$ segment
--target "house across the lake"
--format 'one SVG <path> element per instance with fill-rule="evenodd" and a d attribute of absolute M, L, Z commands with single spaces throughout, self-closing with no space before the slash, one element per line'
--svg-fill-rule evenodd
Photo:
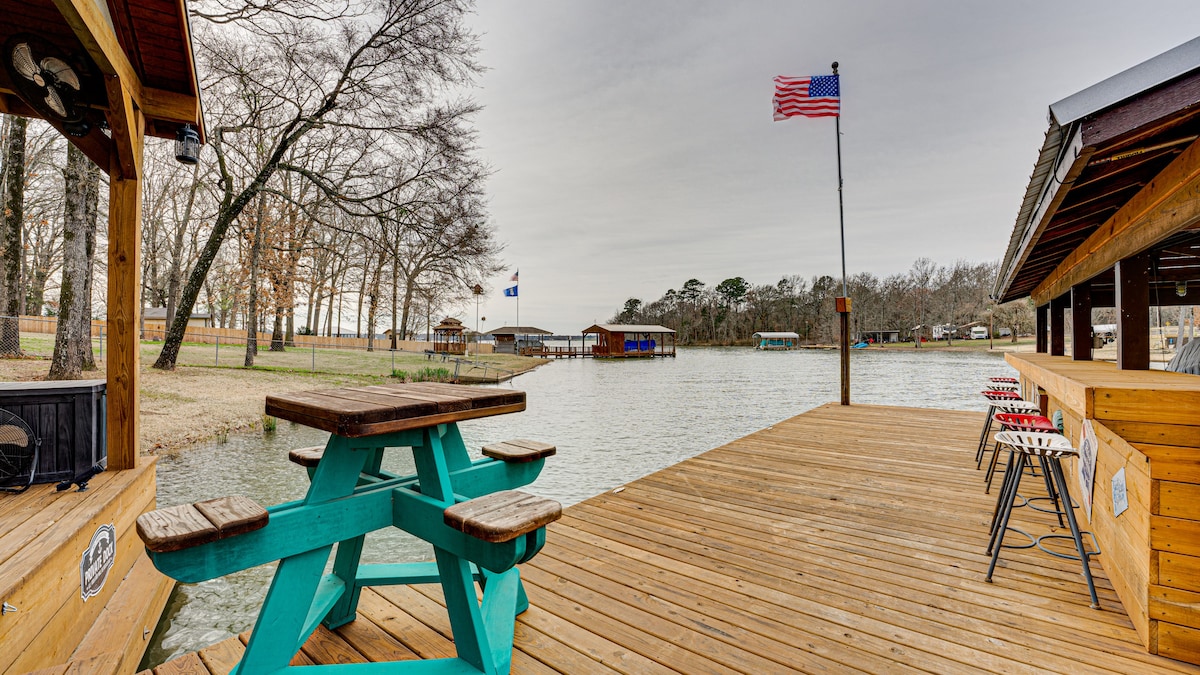
<path fill-rule="evenodd" d="M 164 307 L 152 307 L 143 310 L 143 320 L 144 328 L 148 330 L 166 330 L 166 325 L 167 309 Z M 207 313 L 192 313 L 189 318 L 188 325 L 189 328 L 206 328 L 213 326 L 212 315 Z"/>

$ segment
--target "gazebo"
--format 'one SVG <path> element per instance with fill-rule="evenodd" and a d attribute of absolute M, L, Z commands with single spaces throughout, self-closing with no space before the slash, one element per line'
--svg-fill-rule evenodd
<path fill-rule="evenodd" d="M 4 21 L 0 23 L 0 112 L 46 120 L 109 175 L 109 198 L 107 278 L 106 428 L 108 469 L 86 510 L 56 511 L 53 536 L 16 542 L 8 561 L 24 560 L 25 576 L 0 576 L 0 598 L 21 610 L 18 621 L 0 627 L 6 649 L 0 650 L 0 672 L 22 672 L 104 654 L 104 658 L 83 667 L 93 672 L 133 672 L 144 650 L 143 626 L 154 627 L 173 583 L 149 566 L 132 523 L 135 517 L 155 504 L 154 462 L 139 458 L 139 332 L 143 142 L 145 135 L 185 141 L 176 147 L 196 153 L 205 133 L 184 0 L 0 0 Z M 100 579 L 99 587 L 74 588 L 63 580 L 81 575 L 80 549 L 98 554 L 90 560 L 112 563 Z M 99 611 L 126 598 L 122 611 Z M 115 559 L 101 554 L 115 550 Z"/>
<path fill-rule="evenodd" d="M 1200 37 L 1049 106 L 1049 123 L 1001 268 L 994 295 L 1000 303 L 1030 297 L 1037 309 L 1036 353 L 1006 354 L 1007 361 L 1019 371 L 1025 398 L 1039 402 L 1045 415 L 1061 411 L 1066 435 L 1081 451 L 1081 460 L 1073 462 L 1073 492 L 1083 518 L 1101 550 L 1099 558 L 1146 648 L 1151 652 L 1200 664 L 1200 614 L 1195 611 L 1200 585 L 1200 376 L 1150 369 L 1150 307 L 1200 304 L 1200 79 Z M 1116 363 L 1093 361 L 1093 308 L 1116 307 Z"/>
<path fill-rule="evenodd" d="M 460 355 L 466 354 L 466 344 L 464 338 L 464 328 L 462 322 L 452 317 L 446 317 L 433 330 L 433 352 Z"/>

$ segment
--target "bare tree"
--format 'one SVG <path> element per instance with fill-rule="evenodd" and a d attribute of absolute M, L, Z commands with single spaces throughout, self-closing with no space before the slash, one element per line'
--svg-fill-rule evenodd
<path fill-rule="evenodd" d="M 171 324 L 155 368 L 173 369 L 192 308 L 231 225 L 280 169 L 304 173 L 304 168 L 284 164 L 291 150 L 308 135 L 334 125 L 376 130 L 379 134 L 406 135 L 432 143 L 447 143 L 460 133 L 462 120 L 476 109 L 473 104 L 459 101 L 446 102 L 442 88 L 466 81 L 477 72 L 474 40 L 462 23 L 470 3 L 452 0 L 374 0 L 357 6 L 359 15 L 348 14 L 343 8 L 316 21 L 297 17 L 293 10 L 321 13 L 324 9 L 298 2 L 274 9 L 261 6 L 221 14 L 217 20 L 234 20 L 250 11 L 258 12 L 254 22 L 236 23 L 254 39 L 238 42 L 212 31 L 196 43 L 201 49 L 200 57 L 214 75 L 207 89 L 215 95 L 208 100 L 226 98 L 239 109 L 226 111 L 209 136 L 220 174 L 220 205 L 210 234 L 183 289 L 178 314 Z M 229 164 L 237 135 L 260 124 L 267 159 L 248 173 L 250 179 L 239 187 Z"/>
<path fill-rule="evenodd" d="M 59 302 L 59 314 L 54 351 L 48 380 L 79 379 L 82 370 L 95 370 L 91 349 L 91 274 L 98 219 L 97 206 L 100 178 L 100 169 L 73 145 L 68 144 L 66 167 L 64 171 L 64 201 L 65 205 L 63 235 L 64 262 Z"/>
<path fill-rule="evenodd" d="M 22 303 L 20 284 L 23 248 L 22 241 L 24 208 L 25 146 L 28 122 L 24 117 L 6 117 L 7 135 L 4 153 L 4 180 L 0 183 L 2 212 L 0 220 L 0 264 L 3 268 L 3 274 L 0 278 L 0 310 L 5 316 L 0 318 L 0 356 L 17 356 L 21 355 L 19 321 Z"/>

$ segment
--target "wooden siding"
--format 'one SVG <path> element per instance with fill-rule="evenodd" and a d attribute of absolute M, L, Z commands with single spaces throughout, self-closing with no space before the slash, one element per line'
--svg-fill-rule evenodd
<path fill-rule="evenodd" d="M 562 520 L 549 526 L 547 547 L 521 570 L 533 606 L 516 621 L 513 673 L 761 673 L 806 672 L 971 673 L 1199 673 L 1200 668 L 1146 653 L 1105 574 L 1106 555 L 1092 563 L 1103 611 L 1092 610 L 1077 563 L 1029 550 L 1005 549 L 993 583 L 985 583 L 987 529 L 996 496 L 984 495 L 982 475 L 973 464 L 982 414 L 870 406 L 829 405 L 798 416 L 566 509 Z M 294 663 L 335 663 L 452 656 L 449 625 L 437 586 L 372 588 L 363 593 L 358 619 L 332 632 L 319 628 Z M 236 637 L 156 668 L 153 673 L 226 673 L 238 659 L 243 642 Z M 1017 509 L 1018 526 L 1039 535 L 1057 527 L 1050 515 Z M 1041 483 L 1021 486 L 1032 497 Z"/>
<path fill-rule="evenodd" d="M 1093 497 L 1094 508 L 1090 526 L 1103 549 L 1111 582 L 1122 600 L 1144 645 L 1152 652 L 1200 663 L 1200 562 L 1200 441 L 1200 377 L 1172 372 L 1119 370 L 1112 363 L 1075 361 L 1036 353 L 1008 356 L 1009 362 L 1022 373 L 1027 389 L 1035 385 L 1046 398 L 1046 413 L 1062 410 L 1067 436 L 1077 445 L 1084 419 L 1090 419 L 1099 445 Z M 1129 508 L 1119 516 L 1113 514 L 1110 485 L 1114 475 L 1124 468 Z"/>
<path fill-rule="evenodd" d="M 103 472 L 92 479 L 86 492 L 69 491 L 57 492 L 53 483 L 37 485 L 22 494 L 0 494 L 0 599 L 18 610 L 0 617 L 0 673 L 21 673 L 74 660 L 91 664 L 83 671 L 100 675 L 129 672 L 136 668 L 147 645 L 147 639 L 161 613 L 174 582 L 154 570 L 134 529 L 135 518 L 155 506 L 155 461 L 143 461 L 137 469 Z M 84 600 L 80 590 L 80 560 L 98 526 L 112 524 L 116 532 L 116 560 L 99 594 Z"/>

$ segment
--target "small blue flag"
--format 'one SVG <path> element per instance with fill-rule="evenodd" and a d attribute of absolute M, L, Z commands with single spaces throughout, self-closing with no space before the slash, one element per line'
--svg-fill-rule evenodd
<path fill-rule="evenodd" d="M 504 297 L 518 297 L 518 286 L 514 285 L 513 287 L 505 288 L 504 291 Z"/>

